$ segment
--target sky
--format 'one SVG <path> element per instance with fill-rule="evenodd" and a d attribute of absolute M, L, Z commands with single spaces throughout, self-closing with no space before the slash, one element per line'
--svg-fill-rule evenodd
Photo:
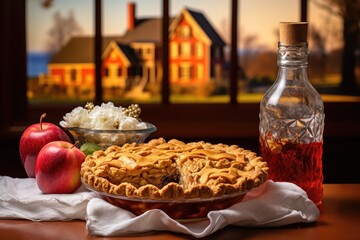
<path fill-rule="evenodd" d="M 240 30 L 239 34 L 240 42 L 239 47 L 242 48 L 242 44 L 241 40 L 248 36 L 257 35 L 255 45 L 267 48 L 277 48 L 278 35 L 277 35 L 278 23 L 282 21 L 298 21 L 300 18 L 300 0 L 239 0 L 238 3 L 239 10 L 238 23 Z M 94 31 L 94 0 L 53 0 L 53 5 L 49 8 L 45 9 L 41 7 L 42 0 L 26 0 L 27 6 L 26 12 L 27 16 L 27 46 L 28 52 L 41 52 L 46 51 L 46 44 L 48 36 L 48 32 L 53 25 L 53 16 L 55 12 L 59 12 L 64 16 L 68 16 L 70 11 L 74 11 L 75 17 L 82 29 L 82 35 L 93 35 Z M 230 35 L 231 11 L 231 0 L 169 0 L 170 16 L 174 16 L 180 12 L 185 6 L 203 13 L 227 42 Z M 103 9 L 103 35 L 121 35 L 126 31 L 127 13 L 127 5 L 130 0 L 103 0 L 102 11 Z M 162 0 L 132 0 L 136 5 L 136 16 L 141 18 L 144 17 L 161 17 Z M 325 31 L 323 20 L 326 16 L 326 12 L 317 10 L 310 1 L 309 8 L 309 22 L 313 23 Z M 337 24 L 337 20 L 333 18 L 327 21 L 333 21 L 332 27 L 338 28 Z"/>

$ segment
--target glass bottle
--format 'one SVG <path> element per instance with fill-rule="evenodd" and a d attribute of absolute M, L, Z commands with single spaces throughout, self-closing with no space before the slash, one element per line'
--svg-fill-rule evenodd
<path fill-rule="evenodd" d="M 307 32 L 307 23 L 301 22 L 297 23 L 280 23 L 280 40 L 278 46 L 278 75 L 276 80 L 272 86 L 266 92 L 260 104 L 260 122 L 259 126 L 260 134 L 260 149 L 262 157 L 269 164 L 269 179 L 276 181 L 282 181 L 291 182 L 297 185 L 307 192 L 310 199 L 321 209 L 323 192 L 322 155 L 324 120 L 324 111 L 322 99 L 319 94 L 311 84 L 307 75 L 308 55 Z"/>

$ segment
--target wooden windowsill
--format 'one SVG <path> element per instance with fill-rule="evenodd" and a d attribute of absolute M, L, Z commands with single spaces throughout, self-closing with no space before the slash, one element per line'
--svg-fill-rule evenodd
<path fill-rule="evenodd" d="M 151 136 L 158 137 L 179 137 L 190 138 L 194 137 L 199 138 L 239 138 L 258 137 L 259 111 L 259 103 L 247 103 L 245 104 L 170 104 L 166 105 L 156 104 L 145 104 L 141 105 L 142 111 L 141 118 L 145 121 L 153 123 L 159 129 Z M 325 102 L 325 131 L 324 136 L 333 137 L 360 137 L 360 102 Z M 47 115 L 46 121 L 58 124 L 66 113 L 72 110 L 76 106 L 68 105 L 30 105 L 28 119 L 27 123 L 9 127 L 5 130 L 5 134 L 9 136 L 19 136 L 27 125 L 38 122 L 39 116 L 46 111 Z"/>

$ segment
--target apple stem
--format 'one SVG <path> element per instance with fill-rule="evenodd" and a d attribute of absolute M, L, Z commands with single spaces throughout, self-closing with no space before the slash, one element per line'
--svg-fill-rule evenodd
<path fill-rule="evenodd" d="M 71 146 L 70 150 L 71 149 L 73 148 L 79 144 L 79 141 L 77 141 Z"/>
<path fill-rule="evenodd" d="M 46 117 L 46 113 L 43 113 L 40 118 L 40 130 L 42 131 L 43 130 L 42 125 L 43 117 L 44 119 Z"/>

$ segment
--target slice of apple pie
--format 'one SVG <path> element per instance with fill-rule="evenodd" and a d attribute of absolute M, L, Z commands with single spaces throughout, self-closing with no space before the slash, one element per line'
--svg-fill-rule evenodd
<path fill-rule="evenodd" d="M 112 146 L 103 151 L 97 151 L 87 157 L 82 165 L 81 172 L 82 180 L 91 187 L 99 191 L 122 196 L 152 199 L 180 199 L 216 197 L 239 192 L 244 192 L 263 183 L 267 179 L 268 166 L 262 159 L 253 152 L 246 150 L 235 145 L 215 144 L 206 143 L 202 141 L 187 143 L 174 139 L 167 141 L 160 138 L 141 144 L 126 144 L 122 146 Z"/>

